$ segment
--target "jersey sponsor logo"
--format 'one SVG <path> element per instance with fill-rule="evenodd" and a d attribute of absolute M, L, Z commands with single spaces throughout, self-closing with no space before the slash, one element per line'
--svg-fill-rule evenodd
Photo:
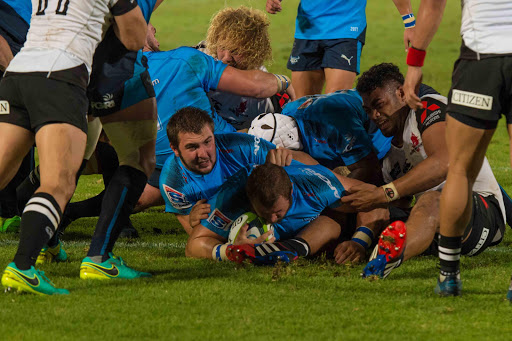
<path fill-rule="evenodd" d="M 427 107 L 428 102 L 426 101 L 422 101 L 423 108 L 425 108 L 425 109 L 421 115 L 421 123 L 423 124 L 427 124 L 427 126 L 429 122 L 425 123 L 425 118 L 426 120 L 427 116 L 429 117 L 429 121 L 432 121 L 432 117 L 430 116 L 434 115 L 439 114 L 441 111 L 439 106 L 435 104 L 431 104 L 431 105 Z"/>
<path fill-rule="evenodd" d="M 314 140 L 316 143 L 323 144 L 327 144 L 327 140 L 323 139 L 314 138 Z"/>
<path fill-rule="evenodd" d="M 414 152 L 419 152 L 421 143 L 418 136 L 417 136 L 413 133 L 411 133 L 411 138 L 410 138 L 412 146 L 412 149 L 411 154 Z"/>
<path fill-rule="evenodd" d="M 8 101 L 3 100 L 1 101 L 0 102 L 0 113 L 1 115 L 6 114 L 10 114 L 10 106 Z"/>
<path fill-rule="evenodd" d="M 215 227 L 222 230 L 227 230 L 232 221 L 216 208 L 210 215 L 207 219 L 207 221 Z"/>
<path fill-rule="evenodd" d="M 300 57 L 300 56 L 295 57 L 291 56 L 290 57 L 290 62 L 291 64 L 295 64 L 299 61 Z"/>
<path fill-rule="evenodd" d="M 253 152 L 255 156 L 258 154 L 260 147 L 260 138 L 255 136 L 254 139 L 254 152 Z"/>
<path fill-rule="evenodd" d="M 357 27 L 350 27 L 350 31 L 353 32 L 358 32 L 359 28 Z"/>
<path fill-rule="evenodd" d="M 342 54 L 341 57 L 341 58 L 346 60 L 350 66 L 351 64 L 351 60 L 353 57 L 352 55 L 349 59 L 346 55 Z"/>
<path fill-rule="evenodd" d="M 310 223 L 309 222 L 313 221 L 320 216 L 319 215 L 319 214 L 316 215 L 312 217 L 309 217 L 301 218 L 302 221 L 306 222 Z"/>
<path fill-rule="evenodd" d="M 115 102 L 113 99 L 113 94 L 107 94 L 103 96 L 103 102 L 91 102 L 91 107 L 93 107 L 95 109 L 99 109 L 99 110 L 103 109 L 107 109 L 115 107 Z"/>
<path fill-rule="evenodd" d="M 331 182 L 327 177 L 317 172 L 310 168 L 305 168 L 301 170 L 303 171 L 302 172 L 306 174 L 315 176 L 317 177 L 328 185 L 328 187 L 332 190 L 334 195 L 336 198 L 340 198 L 340 195 L 338 190 Z"/>
<path fill-rule="evenodd" d="M 154 86 L 160 83 L 159 79 L 154 79 L 156 80 L 152 80 L 152 85 Z"/>
<path fill-rule="evenodd" d="M 313 102 L 313 98 L 309 98 L 311 99 L 308 99 L 297 108 L 297 110 L 304 109 L 311 105 Z"/>
<path fill-rule="evenodd" d="M 351 134 L 348 134 L 344 135 L 344 138 L 347 143 L 347 144 L 341 154 L 346 153 L 352 150 L 354 145 L 356 141 L 356 138 Z"/>
<path fill-rule="evenodd" d="M 468 254 L 468 256 L 471 256 L 478 252 L 482 247 L 485 243 L 489 234 L 489 229 L 484 227 L 483 227 L 481 235 L 479 240 L 477 244 Z"/>
<path fill-rule="evenodd" d="M 164 184 L 163 183 L 163 188 L 167 197 L 171 204 L 175 209 L 183 209 L 191 207 L 192 205 L 187 199 L 185 195 L 182 193 Z"/>
<path fill-rule="evenodd" d="M 454 89 L 452 92 L 452 96 L 451 101 L 452 103 L 464 106 L 485 110 L 491 110 L 492 108 L 493 97 L 491 96 L 476 93 Z"/>

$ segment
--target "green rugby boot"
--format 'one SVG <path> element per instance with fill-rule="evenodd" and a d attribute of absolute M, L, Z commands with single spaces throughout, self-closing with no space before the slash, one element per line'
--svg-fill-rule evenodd
<path fill-rule="evenodd" d="M 94 262 L 88 257 L 84 258 L 80 268 L 80 279 L 113 279 L 117 278 L 122 279 L 134 279 L 144 277 L 151 277 L 151 273 L 141 272 L 133 269 L 127 266 L 121 257 L 114 256 L 112 253 L 109 253 L 110 258 L 101 263 Z"/>
<path fill-rule="evenodd" d="M 27 270 L 21 270 L 17 268 L 14 262 L 12 262 L 6 267 L 1 280 L 2 285 L 8 290 L 15 289 L 19 292 L 24 292 L 42 295 L 65 295 L 69 294 L 69 290 L 56 288 L 54 284 L 45 276 L 43 271 L 37 270 L 33 266 Z"/>
<path fill-rule="evenodd" d="M 17 216 L 14 216 L 14 217 L 6 219 L 3 223 L 2 230 L 2 232 L 11 233 L 15 233 L 19 231 L 21 222 L 21 217 Z"/>
<path fill-rule="evenodd" d="M 51 248 L 46 245 L 40 252 L 36 261 L 36 265 L 47 263 L 58 262 L 65 262 L 68 258 L 67 254 L 64 249 L 60 240 L 56 247 Z"/>

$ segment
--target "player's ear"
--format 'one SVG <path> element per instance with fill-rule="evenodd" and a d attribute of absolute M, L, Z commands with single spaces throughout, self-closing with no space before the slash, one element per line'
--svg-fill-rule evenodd
<path fill-rule="evenodd" d="M 171 143 L 170 145 L 170 149 L 171 148 L 175 155 L 180 156 L 179 149 L 174 147 Z"/>
<path fill-rule="evenodd" d="M 405 98 L 405 94 L 404 90 L 403 85 L 399 85 L 396 90 L 396 95 L 400 101 L 402 103 L 406 103 Z"/>

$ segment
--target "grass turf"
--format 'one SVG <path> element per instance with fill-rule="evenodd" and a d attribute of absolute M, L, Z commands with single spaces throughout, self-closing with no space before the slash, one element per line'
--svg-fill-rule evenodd
<path fill-rule="evenodd" d="M 186 236 L 174 218 L 161 212 L 163 208 L 155 208 L 131 217 L 134 225 L 141 233 L 141 239 L 134 241 L 120 240 L 116 246 L 116 253 L 125 258 L 132 267 L 154 273 L 154 278 L 131 281 L 84 282 L 78 278 L 79 265 L 86 252 L 97 219 L 91 218 L 80 219 L 69 227 L 64 239 L 71 262 L 47 265 L 41 267 L 57 285 L 69 289 L 72 295 L 65 297 L 39 297 L 31 295 L 0 294 L 0 340 L 37 339 L 271 339 L 436 339 L 441 337 L 453 339 L 504 339 L 512 330 L 510 305 L 505 299 L 511 267 L 512 250 L 509 232 L 502 244 L 474 258 L 462 258 L 464 297 L 441 299 L 433 294 L 437 260 L 431 256 L 414 259 L 394 271 L 387 280 L 368 281 L 359 279 L 362 266 L 338 266 L 327 260 L 301 261 L 291 265 L 266 268 L 184 258 Z M 204 38 L 210 17 L 218 8 L 243 4 L 263 9 L 265 1 L 190 0 L 185 2 L 165 1 L 152 18 L 163 49 L 194 44 Z M 367 41 L 363 51 L 361 71 L 379 62 L 395 62 L 405 71 L 405 55 L 402 42 L 403 25 L 391 1 L 369 1 L 367 8 L 368 26 Z M 444 94 L 449 91 L 452 67 L 459 49 L 460 3 L 448 2 L 444 21 L 427 54 L 424 81 Z M 271 36 L 273 40 L 274 61 L 269 70 L 290 75 L 285 66 L 293 41 L 294 19 L 298 0 L 285 0 L 283 12 L 271 17 Z M 502 123 L 490 147 L 488 156 L 499 181 L 508 191 L 512 192 L 508 154 L 508 139 Z M 98 176 L 83 176 L 73 200 L 81 200 L 101 191 L 102 183 Z M 16 252 L 17 234 L 1 234 L 0 239 L 0 264 L 7 264 Z M 420 1 L 412 1 L 416 12 Z"/>

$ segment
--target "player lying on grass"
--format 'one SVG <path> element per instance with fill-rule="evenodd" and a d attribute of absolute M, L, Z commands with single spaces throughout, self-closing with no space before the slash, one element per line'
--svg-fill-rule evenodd
<path fill-rule="evenodd" d="M 446 98 L 439 95 L 428 95 L 421 97 L 424 109 L 414 111 L 406 104 L 403 89 L 404 78 L 396 65 L 384 63 L 372 67 L 359 78 L 357 88 L 363 99 L 365 109 L 384 135 L 393 138 L 391 148 L 388 154 L 383 160 L 383 174 L 386 185 L 378 187 L 368 184 L 353 187 L 348 190 L 350 194 L 342 198 L 343 202 L 359 210 L 366 211 L 379 207 L 390 207 L 390 221 L 399 220 L 407 220 L 406 247 L 395 252 L 394 248 L 384 249 L 377 247 L 370 262 L 364 270 L 364 277 L 373 274 L 385 277 L 403 261 L 422 253 L 430 247 L 435 252 L 446 252 L 442 245 L 437 245 L 435 235 L 439 228 L 439 206 L 440 192 L 445 182 L 448 163 L 448 153 L 445 138 L 445 120 Z M 461 250 L 463 254 L 471 256 L 478 254 L 489 246 L 498 244 L 502 240 L 505 228 L 505 210 L 501 190 L 486 159 L 473 187 L 472 218 L 465 231 Z M 402 198 L 409 198 L 413 196 L 417 199 L 413 209 L 394 206 Z M 397 226 L 383 234 L 391 234 L 399 243 L 401 229 Z M 344 243 L 350 243 L 364 252 L 361 246 L 350 241 Z M 378 242 L 382 245 L 389 239 L 386 237 Z M 341 257 L 341 251 L 336 256 Z"/>
<path fill-rule="evenodd" d="M 192 210 L 204 210 L 206 200 L 212 197 L 229 177 L 248 164 L 260 164 L 268 161 L 282 166 L 291 164 L 292 158 L 304 162 L 316 165 L 316 161 L 304 153 L 291 151 L 283 148 L 278 149 L 272 144 L 264 140 L 248 134 L 238 133 L 224 133 L 214 134 L 214 122 L 206 111 L 193 107 L 187 107 L 179 110 L 171 117 L 167 126 L 167 132 L 171 147 L 174 153 L 168 158 L 162 170 L 162 174 L 160 178 L 160 189 L 166 205 L 166 212 L 173 212 L 188 234 L 192 234 L 192 227 L 198 224 L 197 219 L 191 222 L 189 216 Z"/>
<path fill-rule="evenodd" d="M 268 29 L 270 22 L 266 15 L 259 10 L 241 6 L 237 8 L 228 7 L 221 10 L 214 15 L 208 29 L 206 40 L 199 43 L 196 48 L 228 65 L 241 70 L 251 70 L 256 69 L 267 71 L 263 64 L 272 61 L 272 49 Z M 261 113 L 270 112 L 280 112 L 282 106 L 286 101 L 286 97 L 277 94 L 269 98 L 260 99 L 244 96 L 240 96 L 217 90 L 209 90 L 208 95 L 217 113 L 238 130 L 248 129 L 252 120 Z"/>
<path fill-rule="evenodd" d="M 331 169 L 341 166 L 346 166 L 351 172 L 349 176 L 363 181 L 378 184 L 382 182 L 380 172 L 374 171 L 380 167 L 377 155 L 381 158 L 386 154 L 390 146 L 390 139 L 384 137 L 381 133 L 369 120 L 362 106 L 362 99 L 355 90 L 346 90 L 324 95 L 306 96 L 287 104 L 281 114 L 262 114 L 253 121 L 249 133 L 267 140 L 281 147 L 304 151 L 315 159 L 322 165 Z"/>
<path fill-rule="evenodd" d="M 225 182 L 216 195 L 207 201 L 208 209 L 197 214 L 201 222 L 195 226 L 186 246 L 187 257 L 208 258 L 240 262 L 246 259 L 256 263 L 272 264 L 279 258 L 285 261 L 316 254 L 321 250 L 334 246 L 342 232 L 342 225 L 328 216 L 325 209 L 343 210 L 340 200 L 346 190 L 362 182 L 338 175 L 322 165 L 294 165 L 283 167 L 268 163 L 259 166 L 249 165 L 243 168 Z M 244 228 L 232 245 L 226 244 L 231 223 L 242 214 L 249 211 L 254 212 L 265 221 L 272 224 L 274 237 L 262 244 L 270 236 L 271 230 L 255 239 L 247 239 Z"/>
<path fill-rule="evenodd" d="M 158 126 L 156 142 L 156 168 L 149 178 L 149 182 L 139 200 L 139 210 L 145 208 L 164 203 L 157 185 L 161 169 L 166 159 L 172 154 L 165 128 L 171 116 L 179 109 L 191 105 L 205 110 L 214 119 L 216 132 L 235 132 L 234 128 L 217 115 L 211 106 L 207 93 L 210 89 L 217 89 L 240 95 L 265 98 L 287 89 L 291 85 L 287 77 L 256 70 L 239 70 L 229 66 L 193 48 L 187 47 L 182 47 L 174 50 L 158 52 L 147 52 L 143 54 L 147 58 L 151 77 L 155 92 L 158 109 Z M 118 221 L 121 226 L 125 226 L 129 224 L 126 219 Z M 72 221 L 71 217 L 65 217 L 68 224 Z"/>

